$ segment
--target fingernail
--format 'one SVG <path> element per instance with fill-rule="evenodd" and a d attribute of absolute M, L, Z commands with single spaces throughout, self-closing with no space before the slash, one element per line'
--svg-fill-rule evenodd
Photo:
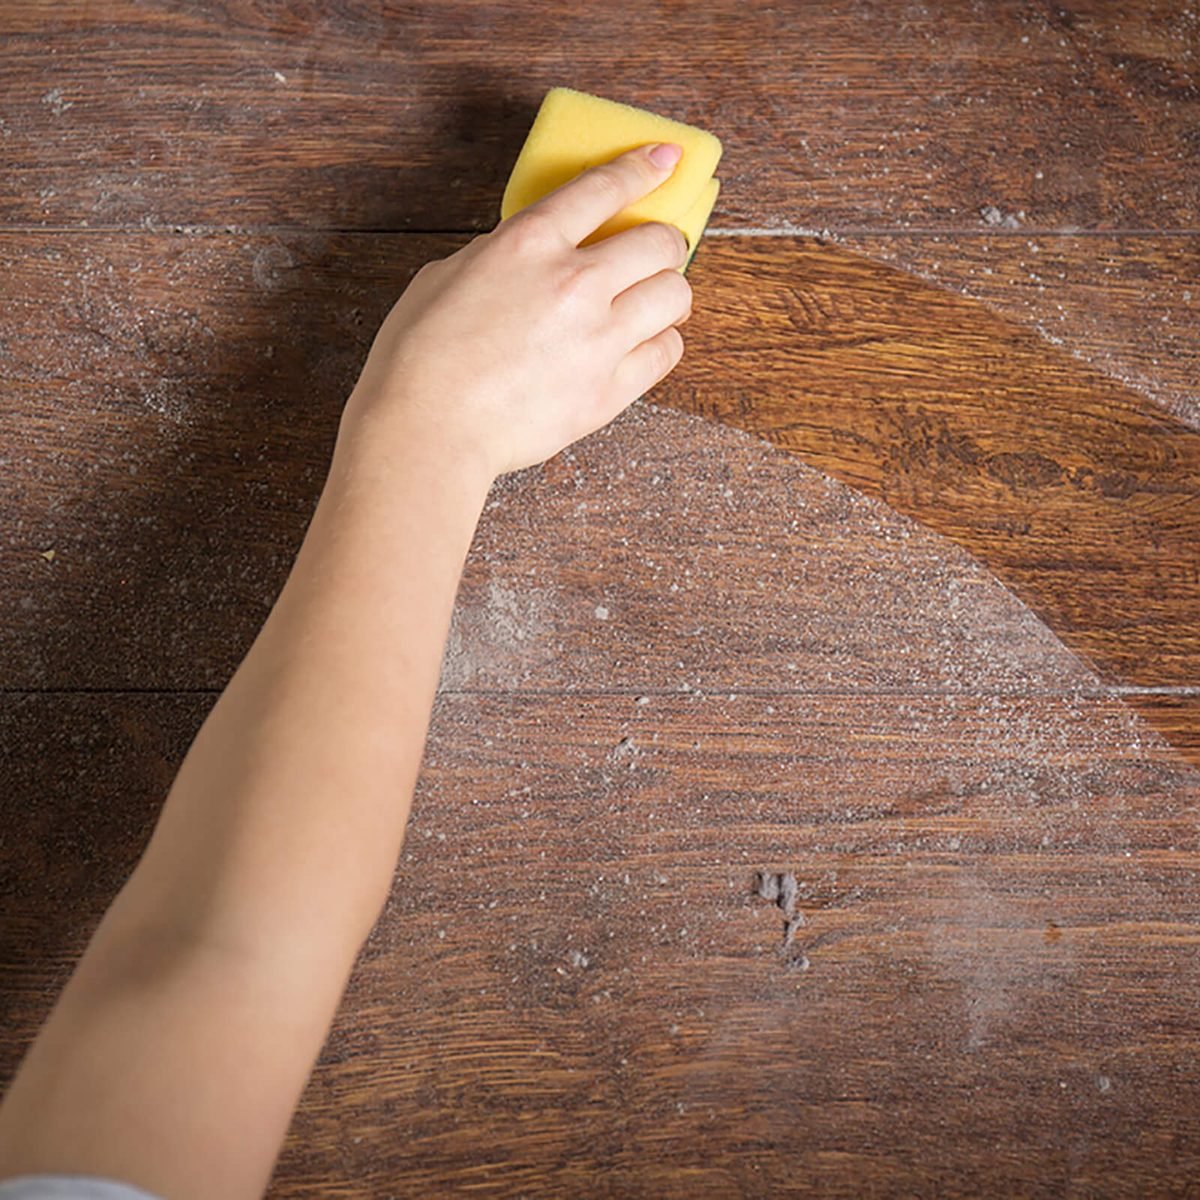
<path fill-rule="evenodd" d="M 671 143 L 663 143 L 657 145 L 650 151 L 649 156 L 652 162 L 661 169 L 671 169 L 676 165 L 682 156 L 683 150 L 679 145 Z"/>

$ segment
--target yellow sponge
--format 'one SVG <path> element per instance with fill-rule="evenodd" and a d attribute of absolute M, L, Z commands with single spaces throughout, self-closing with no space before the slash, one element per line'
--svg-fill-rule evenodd
<path fill-rule="evenodd" d="M 591 243 L 649 220 L 673 224 L 685 234 L 690 250 L 688 262 L 694 253 L 719 193 L 719 181 L 712 176 L 723 151 L 719 139 L 706 131 L 643 110 L 566 88 L 554 88 L 545 96 L 506 186 L 501 208 L 502 219 L 526 207 L 590 167 L 607 161 L 637 146 L 653 142 L 673 142 L 683 147 L 683 156 L 669 180 L 602 226 L 584 242 Z"/>

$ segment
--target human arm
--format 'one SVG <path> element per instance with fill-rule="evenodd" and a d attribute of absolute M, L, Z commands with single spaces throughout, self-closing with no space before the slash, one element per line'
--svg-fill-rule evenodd
<path fill-rule="evenodd" d="M 687 247 L 678 231 L 648 224 L 581 250 L 586 235 L 668 176 L 643 149 L 587 174 L 418 275 L 382 326 L 343 416 L 327 481 L 293 570 L 259 636 L 204 724 L 180 769 L 144 857 L 111 907 L 0 1108 L 0 1176 L 41 1171 L 93 1174 L 127 1181 L 174 1200 L 260 1195 L 359 948 L 387 896 L 419 765 L 457 582 L 487 492 L 496 475 L 542 460 L 613 417 L 675 365 L 683 348 L 676 327 L 690 311 L 690 289 L 677 271 Z"/>

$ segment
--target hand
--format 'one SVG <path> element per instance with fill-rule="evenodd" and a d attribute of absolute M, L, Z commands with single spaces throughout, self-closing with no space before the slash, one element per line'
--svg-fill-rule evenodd
<path fill-rule="evenodd" d="M 689 250 L 683 234 L 667 224 L 647 223 L 586 247 L 579 245 L 606 221 L 665 181 L 678 161 L 679 149 L 669 144 L 659 150 L 646 145 L 585 172 L 449 257 L 423 266 L 382 325 L 346 412 L 351 421 L 362 410 L 401 411 L 430 435 L 480 457 L 493 476 L 541 462 L 579 438 L 606 424 L 673 369 L 684 351 L 678 327 L 691 314 L 692 290 L 679 271 Z"/>

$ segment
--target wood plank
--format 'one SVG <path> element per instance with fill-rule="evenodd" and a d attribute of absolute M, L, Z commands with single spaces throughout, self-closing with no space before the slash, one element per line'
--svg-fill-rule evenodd
<path fill-rule="evenodd" d="M 543 92 L 563 82 L 714 128 L 728 147 L 717 224 L 727 227 L 870 229 L 1195 228 L 1200 199 L 1194 132 L 1200 121 L 1195 12 L 1173 0 L 1146 0 L 1134 6 L 1087 0 L 1061 5 L 943 3 L 926 7 L 844 1 L 805 7 L 728 1 L 579 7 L 564 0 L 528 5 L 491 2 L 288 4 L 30 0 L 0 13 L 3 173 L 0 177 L 0 213 L 5 224 L 99 228 L 184 225 L 381 229 L 477 229 L 494 223 L 503 184 Z"/>
<path fill-rule="evenodd" d="M 1200 1163 L 1200 1069 L 1195 1042 L 1200 976 L 1196 906 L 1200 781 L 1119 699 L 1081 696 L 661 695 L 650 699 L 582 692 L 574 695 L 442 695 L 435 713 L 425 771 L 393 896 L 365 950 L 294 1127 L 271 1194 L 380 1195 L 484 1189 L 498 1197 L 584 1191 L 653 1196 L 778 1193 L 799 1179 L 822 1193 L 1031 1194 L 1047 1188 L 1179 1193 Z M 8 1073 L 150 826 L 153 810 L 208 697 L 41 695 L 0 699 L 0 796 L 5 797 L 3 1070 Z M 795 874 L 801 925 L 786 947 L 783 912 L 757 895 L 757 871 Z"/>
<path fill-rule="evenodd" d="M 1166 687 L 1195 684 L 1200 581 L 1195 574 L 1198 433 L 1173 422 L 1148 401 L 974 302 L 842 249 L 800 239 L 714 239 L 693 269 L 698 299 L 686 362 L 655 399 L 752 430 L 874 496 L 865 498 L 829 482 L 795 459 L 680 417 L 636 411 L 613 434 L 498 488 L 467 577 L 451 676 L 455 686 L 719 687 L 1032 688 L 1098 678 L 1073 660 L 971 560 L 892 509 L 958 541 L 1113 681 Z M 15 611 L 0 629 L 0 662 L 7 687 L 218 687 L 233 669 L 282 582 L 322 477 L 340 406 L 378 319 L 419 263 L 457 243 L 408 237 L 60 237 L 47 247 L 34 235 L 9 235 L 0 258 L 13 294 L 0 333 L 7 348 L 0 439 L 8 449 L 0 587 Z"/>
<path fill-rule="evenodd" d="M 984 562 L 1073 648 L 1110 679 L 1145 685 L 1192 685 L 1200 678 L 1200 437 L 1142 396 L 969 299 L 817 240 L 718 239 L 695 262 L 692 279 L 702 305 L 688 328 L 688 365 L 665 382 L 656 399 L 752 431 L 950 537 Z"/>

